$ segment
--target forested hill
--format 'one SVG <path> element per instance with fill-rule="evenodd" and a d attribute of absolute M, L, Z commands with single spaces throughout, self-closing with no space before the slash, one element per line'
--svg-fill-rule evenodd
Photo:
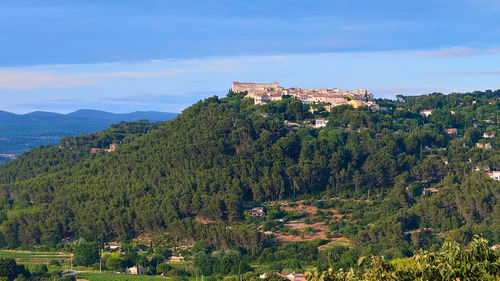
<path fill-rule="evenodd" d="M 230 92 L 226 98 L 212 97 L 194 104 L 173 120 L 163 123 L 123 123 L 103 132 L 61 140 L 61 145 L 34 149 L 0 168 L 0 234 L 0 246 L 12 247 L 56 244 L 64 237 L 83 237 L 88 240 L 130 239 L 143 234 L 160 233 L 175 241 L 202 240 L 219 248 L 239 247 L 252 252 L 259 252 L 265 244 L 265 236 L 242 222 L 228 229 L 229 224 L 242 221 L 244 208 L 272 200 L 301 198 L 306 199 L 341 197 L 367 200 L 375 206 L 365 213 L 344 233 L 361 249 L 374 253 L 390 248 L 410 256 L 412 250 L 429 245 L 428 236 L 408 235 L 409 231 L 426 227 L 465 242 L 475 233 L 482 233 L 493 243 L 499 243 L 500 209 L 497 203 L 500 195 L 500 183 L 487 176 L 486 169 L 500 170 L 499 134 L 500 90 L 492 91 L 445 95 L 435 94 L 376 101 L 386 109 L 378 111 L 340 106 L 327 113 L 322 105 L 306 105 L 293 98 L 254 107 L 252 100 L 242 98 L 243 94 Z M 310 126 L 314 118 L 329 118 L 327 127 L 316 129 Z M 90 153 L 91 148 L 108 148 L 111 143 L 119 143 L 115 151 Z M 425 117 L 418 113 L 424 109 L 432 109 L 432 115 Z M 478 148 L 475 143 L 490 143 L 491 149 Z M 447 128 L 457 128 L 457 134 L 447 134 Z M 493 138 L 483 139 L 483 133 L 495 134 Z M 214 222 L 209 224 L 199 223 L 200 219 Z"/>
<path fill-rule="evenodd" d="M 177 113 L 170 113 L 150 111 L 140 111 L 123 114 L 118 114 L 95 110 L 80 110 L 67 114 L 63 114 L 48 112 L 37 111 L 26 114 L 15 114 L 3 111 L 0 111 L 0 164 L 6 162 L 28 150 L 39 145 L 57 144 L 63 136 L 73 136 L 92 133 L 106 129 L 112 124 L 124 121 L 131 122 L 141 120 L 148 120 L 151 122 L 166 121 L 176 117 Z"/>

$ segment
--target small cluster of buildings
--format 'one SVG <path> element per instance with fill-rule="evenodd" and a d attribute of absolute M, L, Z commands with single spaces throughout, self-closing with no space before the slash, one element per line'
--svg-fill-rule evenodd
<path fill-rule="evenodd" d="M 360 89 L 353 91 L 345 90 L 341 90 L 337 88 L 329 89 L 304 89 L 295 87 L 289 88 L 281 87 L 279 82 L 263 83 L 250 83 L 238 82 L 234 81 L 232 87 L 232 92 L 247 92 L 246 98 L 253 98 L 255 104 L 264 104 L 269 102 L 282 100 L 283 96 L 290 96 L 299 99 L 305 104 L 316 103 L 321 103 L 326 104 L 325 109 L 329 112 L 333 106 L 348 104 L 356 108 L 364 106 L 367 106 L 373 109 L 379 109 L 379 105 L 374 102 L 373 94 L 364 89 Z"/>
<path fill-rule="evenodd" d="M 483 140 L 484 141 L 478 142 L 477 142 L 475 146 L 478 148 L 485 149 L 485 150 L 489 149 L 493 148 L 492 147 L 491 143 Z M 448 128 L 444 131 L 450 136 L 457 136 L 458 134 L 458 132 L 456 128 Z M 486 139 L 490 139 L 494 137 L 495 136 L 494 133 L 490 133 L 486 132 L 484 133 L 483 134 L 483 138 Z"/>
<path fill-rule="evenodd" d="M 492 147 L 491 143 L 489 142 L 485 142 L 483 143 L 478 143 L 475 145 L 479 148 L 486 149 L 491 149 Z M 484 139 L 490 139 L 495 137 L 494 133 L 489 133 L 486 132 L 482 134 Z"/>
<path fill-rule="evenodd" d="M 492 148 L 491 143 L 482 143 L 478 142 L 477 144 L 476 142 L 476 147 L 483 149 L 490 149 Z"/>
<path fill-rule="evenodd" d="M 484 167 L 476 166 L 474 170 L 474 171 L 479 172 L 484 172 L 492 179 L 498 181 L 500 181 L 500 171 L 491 171 L 489 167 L 485 166 Z M 471 159 L 469 159 L 469 162 L 471 162 Z"/>

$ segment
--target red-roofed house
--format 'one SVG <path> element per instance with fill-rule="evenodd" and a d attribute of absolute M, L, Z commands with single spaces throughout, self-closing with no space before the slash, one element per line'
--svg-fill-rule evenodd
<path fill-rule="evenodd" d="M 499 181 L 500 181 L 500 171 L 493 171 L 490 173 L 488 173 L 488 176 L 493 179 Z"/>
<path fill-rule="evenodd" d="M 264 93 L 259 93 L 254 95 L 254 104 L 264 104 L 270 101 L 270 96 Z"/>
<path fill-rule="evenodd" d="M 446 133 L 449 135 L 456 135 L 457 133 L 457 129 L 455 128 L 448 128 L 447 130 L 446 128 Z"/>
<path fill-rule="evenodd" d="M 271 101 L 281 101 L 282 99 L 282 94 L 278 93 L 273 93 L 269 95 L 270 102 Z"/>

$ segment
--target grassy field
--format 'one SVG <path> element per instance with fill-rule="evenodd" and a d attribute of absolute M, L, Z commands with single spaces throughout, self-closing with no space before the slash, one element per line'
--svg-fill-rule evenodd
<path fill-rule="evenodd" d="M 18 263 L 27 264 L 35 264 L 33 263 L 42 264 L 48 264 L 52 260 L 57 260 L 62 263 L 70 258 L 70 255 L 68 254 L 56 252 L 38 252 L 24 251 L 20 251 L 0 250 L 0 258 L 11 258 L 15 259 Z"/>
<path fill-rule="evenodd" d="M 85 272 L 77 275 L 78 279 L 84 279 L 90 281 L 143 281 L 170 280 L 166 278 L 158 276 L 138 275 L 130 275 L 110 273 L 95 273 Z"/>
<path fill-rule="evenodd" d="M 321 250 L 327 250 L 335 247 L 338 246 L 352 247 L 352 242 L 347 239 L 342 237 L 343 238 L 334 238 L 328 243 L 319 247 L 318 249 Z"/>

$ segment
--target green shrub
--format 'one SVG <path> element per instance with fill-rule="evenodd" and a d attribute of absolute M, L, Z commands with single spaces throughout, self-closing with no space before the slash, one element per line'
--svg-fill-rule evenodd
<path fill-rule="evenodd" d="M 50 265 L 56 266 L 60 266 L 61 265 L 59 261 L 59 260 L 54 259 L 50 261 L 49 264 Z"/>
<path fill-rule="evenodd" d="M 166 263 L 162 263 L 157 265 L 156 269 L 158 273 L 164 273 L 162 274 L 167 275 L 169 271 L 173 270 L 172 269 L 172 266 L 170 264 Z"/>
<path fill-rule="evenodd" d="M 31 267 L 31 274 L 34 276 L 41 276 L 47 273 L 48 271 L 47 265 L 43 264 L 36 264 Z"/>

